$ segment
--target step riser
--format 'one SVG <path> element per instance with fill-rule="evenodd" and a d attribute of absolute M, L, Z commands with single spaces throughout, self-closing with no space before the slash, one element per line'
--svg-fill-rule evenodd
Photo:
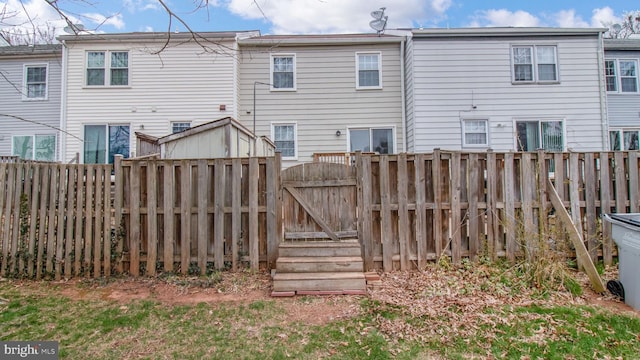
<path fill-rule="evenodd" d="M 283 257 L 287 257 L 322 256 L 361 256 L 361 251 L 360 247 L 352 247 L 332 248 L 328 247 L 324 248 L 293 247 L 292 247 L 279 247 L 279 256 Z"/>
<path fill-rule="evenodd" d="M 366 290 L 366 283 L 364 279 L 316 279 L 314 280 L 274 280 L 273 287 L 273 291 L 277 292 L 284 291 L 319 291 L 342 290 Z"/>
<path fill-rule="evenodd" d="M 276 263 L 276 268 L 277 272 L 288 272 L 286 273 L 295 272 L 293 273 L 302 272 L 352 272 L 363 271 L 363 261 L 353 262 L 316 262 L 302 263 L 280 262 L 280 261 Z"/>

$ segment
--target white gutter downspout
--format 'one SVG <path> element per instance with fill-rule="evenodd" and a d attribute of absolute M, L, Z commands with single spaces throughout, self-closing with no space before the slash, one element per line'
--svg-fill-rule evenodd
<path fill-rule="evenodd" d="M 604 56 L 604 52 L 603 39 L 602 32 L 598 32 L 598 52 L 597 50 L 598 58 L 598 73 L 600 105 L 601 113 L 601 122 L 603 147 L 604 148 L 600 150 L 609 150 L 610 148 L 609 144 L 608 127 L 608 118 L 607 103 L 606 90 L 604 85 L 603 76 Z"/>
<path fill-rule="evenodd" d="M 401 110 L 403 142 L 402 151 L 406 153 L 407 149 L 407 140 L 408 138 L 406 120 L 406 110 L 405 87 L 405 47 L 406 35 L 401 42 L 400 52 L 401 66 L 401 104 L 402 102 Z"/>
<path fill-rule="evenodd" d="M 67 91 L 66 93 L 67 79 L 68 55 L 66 42 L 62 39 L 62 68 L 61 91 L 60 124 L 60 128 L 65 132 L 60 132 L 60 152 L 59 159 L 64 162 L 69 161 L 65 158 L 66 156 L 66 144 L 69 139 L 66 134 L 67 116 L 66 106 L 67 102 Z"/>

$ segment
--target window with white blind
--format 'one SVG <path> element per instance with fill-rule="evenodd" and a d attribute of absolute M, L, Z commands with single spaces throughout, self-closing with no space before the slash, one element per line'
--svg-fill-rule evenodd
<path fill-rule="evenodd" d="M 47 71 L 48 67 L 47 64 L 29 64 L 24 67 L 24 82 L 23 99 L 26 100 L 47 100 Z"/>
<path fill-rule="evenodd" d="M 463 119 L 463 147 L 488 147 L 488 120 L 484 119 Z"/>
<path fill-rule="evenodd" d="M 356 89 L 378 89 L 382 88 L 381 73 L 381 55 L 378 51 L 373 53 L 356 53 Z"/>
<path fill-rule="evenodd" d="M 129 86 L 129 53 L 126 51 L 88 51 L 86 54 L 86 86 Z"/>
<path fill-rule="evenodd" d="M 513 46 L 512 51 L 513 75 L 512 79 L 514 83 L 554 83 L 559 81 L 558 69 L 557 52 L 556 46 L 548 46 L 531 45 L 527 46 Z"/>
<path fill-rule="evenodd" d="M 562 152 L 564 149 L 564 133 L 562 121 L 516 121 L 516 141 L 518 151 L 536 151 L 539 149 L 552 152 Z"/>
<path fill-rule="evenodd" d="M 297 159 L 297 144 L 296 123 L 274 123 L 272 126 L 272 138 L 277 151 L 281 152 L 282 158 L 286 160 L 289 159 Z"/>
<path fill-rule="evenodd" d="M 280 54 L 276 55 L 271 55 L 271 90 L 290 90 L 292 91 L 296 89 L 296 59 L 294 54 L 289 54 L 283 55 Z"/>
<path fill-rule="evenodd" d="M 639 93 L 638 78 L 638 61 L 634 59 L 606 59 L 605 64 L 606 88 L 608 93 Z"/>

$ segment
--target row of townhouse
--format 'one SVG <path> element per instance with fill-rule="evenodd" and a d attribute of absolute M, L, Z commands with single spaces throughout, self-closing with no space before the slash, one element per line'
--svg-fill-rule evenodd
<path fill-rule="evenodd" d="M 399 29 L 386 35 L 362 34 L 261 36 L 257 31 L 189 33 L 133 33 L 60 36 L 61 45 L 26 47 L 0 47 L 0 155 L 14 154 L 30 159 L 69 161 L 79 154 L 81 163 L 112 163 L 114 154 L 135 156 L 136 132 L 160 137 L 221 118 L 232 117 L 258 136 L 269 136 L 283 156 L 284 166 L 311 161 L 313 153 L 362 151 L 383 153 L 428 152 L 435 148 L 459 150 L 533 151 L 542 148 L 553 151 L 637 150 L 640 127 L 640 94 L 638 83 L 640 39 L 603 40 L 604 29 L 533 28 Z"/>

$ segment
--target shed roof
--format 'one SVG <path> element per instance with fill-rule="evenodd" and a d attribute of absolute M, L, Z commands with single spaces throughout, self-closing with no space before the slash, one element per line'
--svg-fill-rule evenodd
<path fill-rule="evenodd" d="M 231 117 L 226 117 L 220 119 L 205 123 L 188 129 L 181 132 L 164 136 L 159 138 L 158 141 L 159 144 L 163 144 L 169 142 L 174 141 L 201 133 L 207 131 L 222 127 L 228 125 L 230 125 L 238 129 L 253 138 L 257 138 L 252 132 L 239 122 Z"/>

